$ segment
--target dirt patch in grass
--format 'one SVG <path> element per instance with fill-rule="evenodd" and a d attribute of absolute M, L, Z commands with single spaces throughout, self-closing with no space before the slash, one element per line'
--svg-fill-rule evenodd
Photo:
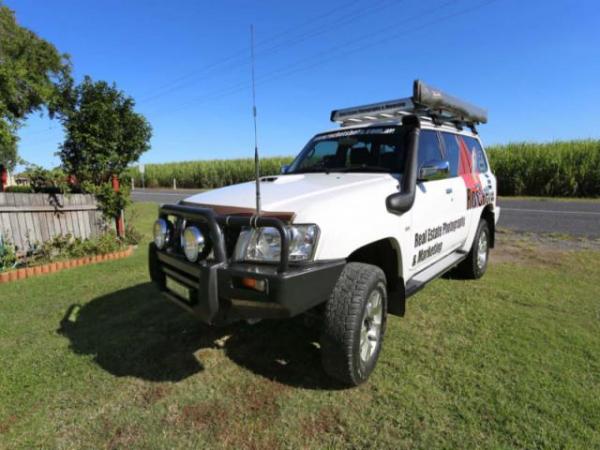
<path fill-rule="evenodd" d="M 130 448 L 133 446 L 140 436 L 140 430 L 133 426 L 127 425 L 125 426 L 120 426 L 116 428 L 111 438 L 106 446 L 107 450 L 126 448 Z"/>
<path fill-rule="evenodd" d="M 168 396 L 171 391 L 171 387 L 164 385 L 160 384 L 158 385 L 153 385 L 145 389 L 140 395 L 141 402 L 146 406 L 149 406 L 163 399 L 164 397 Z"/>
<path fill-rule="evenodd" d="M 323 408 L 314 415 L 312 415 L 304 419 L 301 424 L 301 432 L 308 438 L 325 434 L 329 434 L 344 433 L 345 428 L 345 424 L 341 417 L 340 409 L 334 408 Z"/>
<path fill-rule="evenodd" d="M 12 426 L 16 423 L 18 419 L 15 415 L 10 416 L 4 420 L 0 421 L 0 434 L 4 434 L 8 432 Z"/>
<path fill-rule="evenodd" d="M 496 246 L 491 252 L 491 262 L 496 263 L 511 263 L 523 265 L 533 265 L 537 267 L 559 267 L 563 257 L 570 253 L 583 250 L 600 250 L 600 241 L 583 238 L 578 238 L 566 235 L 527 233 L 518 233 L 504 229 L 498 229 L 496 236 Z"/>
<path fill-rule="evenodd" d="M 228 394 L 229 401 L 215 399 L 200 403 L 184 405 L 177 414 L 171 416 L 172 420 L 166 419 L 169 424 L 178 428 L 187 428 L 191 426 L 198 430 L 206 433 L 215 441 L 229 448 L 260 449 L 276 448 L 280 447 L 275 436 L 268 431 L 273 429 L 273 423 L 279 418 L 281 403 L 290 389 L 286 386 L 270 380 L 261 380 L 256 382 L 230 385 L 228 389 L 224 389 Z"/>
<path fill-rule="evenodd" d="M 222 428 L 228 425 L 230 413 L 224 404 L 221 401 L 213 400 L 204 403 L 198 404 L 187 405 L 182 408 L 179 422 L 183 424 L 190 425 L 197 429 L 204 430 L 208 429 L 216 434 L 220 434 Z"/>

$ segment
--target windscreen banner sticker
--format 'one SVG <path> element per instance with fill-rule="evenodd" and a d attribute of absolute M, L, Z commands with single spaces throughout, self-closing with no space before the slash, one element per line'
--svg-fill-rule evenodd
<path fill-rule="evenodd" d="M 458 230 L 466 225 L 466 217 L 464 216 L 449 222 L 445 222 L 440 225 L 424 230 L 423 232 L 415 233 L 414 242 L 414 248 L 419 250 L 413 256 L 412 266 L 414 266 L 428 259 L 433 256 L 442 252 L 443 246 L 443 242 L 432 242 L 436 241 L 442 237 Z"/>
<path fill-rule="evenodd" d="M 393 127 L 389 128 L 365 128 L 349 130 L 341 131 L 325 134 L 319 135 L 314 138 L 314 141 L 347 137 L 360 135 L 383 134 L 393 134 L 396 130 L 396 128 Z"/>

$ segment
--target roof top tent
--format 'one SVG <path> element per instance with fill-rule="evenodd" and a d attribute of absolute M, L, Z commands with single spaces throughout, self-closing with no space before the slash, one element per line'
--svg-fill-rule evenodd
<path fill-rule="evenodd" d="M 375 122 L 400 120 L 404 117 L 410 115 L 429 118 L 435 123 L 451 123 L 459 127 L 465 125 L 469 127 L 475 132 L 475 125 L 487 123 L 487 111 L 448 94 L 419 80 L 415 80 L 413 84 L 413 93 L 412 97 L 370 104 L 361 106 L 335 110 L 331 114 L 331 121 L 337 122 L 343 127 Z"/>

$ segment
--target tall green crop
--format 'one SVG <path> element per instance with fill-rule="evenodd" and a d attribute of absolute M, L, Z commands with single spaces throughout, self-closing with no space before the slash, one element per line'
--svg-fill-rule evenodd
<path fill-rule="evenodd" d="M 600 140 L 575 140 L 546 143 L 512 143 L 505 145 L 489 147 L 487 150 L 492 168 L 498 179 L 499 195 L 561 196 L 566 197 L 600 197 Z M 175 178 L 178 187 L 187 188 L 209 189 L 252 180 L 254 179 L 254 162 L 252 158 L 242 159 L 197 161 L 157 164 L 147 164 L 145 178 L 147 187 L 171 187 Z M 292 157 L 274 157 L 261 159 L 261 175 L 278 174 L 282 165 L 290 164 Z M 128 177 L 134 177 L 138 187 L 142 178 L 136 168 L 131 168 L 128 173 Z"/>
<path fill-rule="evenodd" d="M 488 154 L 492 168 L 498 180 L 499 195 L 508 195 L 560 196 L 569 197 L 593 197 L 600 196 L 600 140 L 575 140 L 573 141 L 559 141 L 541 144 L 535 143 L 514 143 L 488 148 Z"/>
<path fill-rule="evenodd" d="M 179 188 L 190 188 L 209 189 L 253 180 L 255 172 L 253 158 L 245 159 L 192 161 L 158 164 L 145 164 L 145 182 L 147 187 L 172 187 L 174 178 Z M 280 173 L 281 166 L 288 164 L 294 159 L 290 157 L 273 157 L 261 159 L 261 175 L 272 175 Z M 131 168 L 128 173 L 128 178 L 134 177 L 136 185 L 140 185 L 141 176 L 137 168 Z"/>

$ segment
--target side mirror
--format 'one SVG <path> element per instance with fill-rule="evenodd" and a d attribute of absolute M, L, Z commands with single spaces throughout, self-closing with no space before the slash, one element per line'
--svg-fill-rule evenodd
<path fill-rule="evenodd" d="M 286 174 L 290 166 L 288 165 L 282 165 L 280 171 L 281 174 Z"/>
<path fill-rule="evenodd" d="M 420 167 L 418 175 L 418 180 L 423 182 L 439 180 L 444 179 L 449 177 L 450 171 L 450 167 L 449 162 L 444 160 L 445 161 L 429 161 L 425 163 Z"/>

